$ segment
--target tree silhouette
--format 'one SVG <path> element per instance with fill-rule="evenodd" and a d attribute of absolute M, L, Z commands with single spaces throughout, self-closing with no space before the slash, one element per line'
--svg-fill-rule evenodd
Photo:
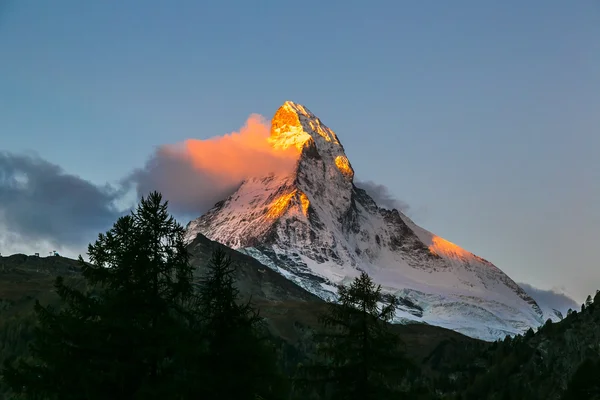
<path fill-rule="evenodd" d="M 236 269 L 231 259 L 222 248 L 217 248 L 213 253 L 208 266 L 208 271 L 199 283 L 199 319 L 202 325 L 202 334 L 203 352 L 200 356 L 204 362 L 198 364 L 209 366 L 205 381 L 201 384 L 209 399 L 237 399 L 241 400 L 272 399 L 281 398 L 283 391 L 283 382 L 278 373 L 274 351 L 267 343 L 264 327 L 257 311 L 248 302 L 242 304 L 238 290 L 235 286 L 235 275 Z"/>
<path fill-rule="evenodd" d="M 112 228 L 87 247 L 91 263 L 85 263 L 81 257 L 82 274 L 87 286 L 84 290 L 67 285 L 61 277 L 56 278 L 55 288 L 64 305 L 60 310 L 36 302 L 35 310 L 39 323 L 31 349 L 34 362 L 7 363 L 3 374 L 4 381 L 17 393 L 21 393 L 32 399 L 124 399 L 181 398 L 173 394 L 173 387 L 185 385 L 185 380 L 179 379 L 187 358 L 187 349 L 191 344 L 185 341 L 191 314 L 189 307 L 193 298 L 192 268 L 189 262 L 183 239 L 184 229 L 167 213 L 167 204 L 159 193 L 153 192 L 147 198 L 143 198 L 135 211 L 118 219 Z"/>
<path fill-rule="evenodd" d="M 330 304 L 327 313 L 321 316 L 321 322 L 326 332 L 317 335 L 317 359 L 300 369 L 301 378 L 297 381 L 306 388 L 319 383 L 328 398 L 345 400 L 358 399 L 363 400 L 396 398 L 402 377 L 410 365 L 402 353 L 400 339 L 391 332 L 388 322 L 393 318 L 398 299 L 390 295 L 385 300 L 381 293 L 381 287 L 374 284 L 370 277 L 364 271 L 349 287 L 339 286 L 339 304 Z"/>

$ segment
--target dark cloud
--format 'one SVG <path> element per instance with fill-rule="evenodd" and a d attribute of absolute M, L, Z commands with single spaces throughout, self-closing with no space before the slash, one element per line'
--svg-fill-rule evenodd
<path fill-rule="evenodd" d="M 394 197 L 385 185 L 378 184 L 372 181 L 355 181 L 355 185 L 364 190 L 371 196 L 380 207 L 391 209 L 396 209 L 404 213 L 408 212 L 410 208 L 408 204 Z"/>
<path fill-rule="evenodd" d="M 115 205 L 115 201 L 124 193 L 109 186 L 97 186 L 77 176 L 65 173 L 60 167 L 35 156 L 14 154 L 7 152 L 0 152 L 0 226 L 9 233 L 4 235 L 4 240 L 13 244 L 17 241 L 22 241 L 26 244 L 41 242 L 49 243 L 59 248 L 64 247 L 85 245 L 99 233 L 110 227 L 120 214 Z"/>
<path fill-rule="evenodd" d="M 519 286 L 537 302 L 541 306 L 558 310 L 565 316 L 569 308 L 577 311 L 580 307 L 576 301 L 557 289 L 546 290 L 537 288 L 527 283 L 519 283 Z"/>
<path fill-rule="evenodd" d="M 223 179 L 211 173 L 194 168 L 191 161 L 177 153 L 170 152 L 163 148 L 159 148 L 149 159 L 144 168 L 137 169 L 123 181 L 124 186 L 133 187 L 139 197 L 153 190 L 161 192 L 165 199 L 169 201 L 169 208 L 171 212 L 179 216 L 195 218 L 201 215 L 211 208 L 218 202 L 226 198 L 233 193 L 241 183 L 241 179 L 235 180 Z"/>

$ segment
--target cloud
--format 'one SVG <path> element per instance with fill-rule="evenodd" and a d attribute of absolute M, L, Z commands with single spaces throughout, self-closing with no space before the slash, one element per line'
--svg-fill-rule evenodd
<path fill-rule="evenodd" d="M 385 185 L 378 184 L 372 181 L 355 181 L 355 185 L 364 190 L 371 196 L 380 207 L 391 209 L 396 209 L 401 212 L 406 214 L 410 208 L 408 204 L 394 197 Z"/>
<path fill-rule="evenodd" d="M 270 134 L 270 124 L 260 115 L 252 114 L 240 131 L 204 140 L 191 139 L 179 144 L 160 146 L 147 162 L 144 167 L 135 171 L 123 181 L 125 185 L 133 185 L 139 197 L 152 190 L 159 190 L 169 202 L 170 208 L 174 214 L 196 217 L 204 213 L 218 202 L 233 193 L 243 180 L 255 176 L 263 176 L 273 172 L 291 171 L 298 159 L 298 151 L 293 147 L 286 150 L 275 150 L 268 141 Z"/>
<path fill-rule="evenodd" d="M 181 217 L 197 217 L 234 192 L 243 180 L 255 176 L 263 176 L 272 172 L 291 172 L 298 158 L 298 150 L 293 147 L 286 150 L 275 150 L 269 142 L 270 124 L 260 115 L 251 115 L 240 131 L 204 140 L 191 139 L 179 144 L 159 146 L 143 167 L 130 173 L 115 186 L 99 186 L 79 177 L 65 172 L 58 166 L 36 156 L 0 152 L 0 252 L 42 252 L 54 249 L 77 255 L 98 233 L 108 230 L 120 215 L 128 211 L 116 205 L 133 202 L 157 189 L 170 202 L 170 212 Z M 132 189 L 135 193 L 135 199 L 129 199 Z"/>
<path fill-rule="evenodd" d="M 79 177 L 65 172 L 58 166 L 33 155 L 22 155 L 5 152 L 0 152 L 0 231 L 4 231 L 0 243 L 5 248 L 15 249 L 24 248 L 33 248 L 40 244 L 57 248 L 82 247 L 99 232 L 108 229 L 120 214 L 114 202 L 122 196 L 122 192 L 109 186 L 97 186 Z"/>
<path fill-rule="evenodd" d="M 565 316 L 568 310 L 568 309 L 579 310 L 580 306 L 576 301 L 571 298 L 559 289 L 555 288 L 548 290 L 540 289 L 526 283 L 519 283 L 518 285 L 537 302 L 540 306 L 558 310 Z"/>
<path fill-rule="evenodd" d="M 203 140 L 192 139 L 179 143 L 159 146 L 143 167 L 132 171 L 115 186 L 99 186 L 64 171 L 58 166 L 36 156 L 20 155 L 0 151 L 0 231 L 7 231 L 0 238 L 0 251 L 11 249 L 33 249 L 41 246 L 59 249 L 81 249 L 100 232 L 105 232 L 124 211 L 116 204 L 136 203 L 139 198 L 155 190 L 160 191 L 169 203 L 169 211 L 181 219 L 196 218 L 233 193 L 245 179 L 275 172 L 283 173 L 292 172 L 300 152 L 293 146 L 285 150 L 275 149 L 269 141 L 271 124 L 261 116 L 253 113 L 239 131 Z M 366 190 L 380 206 L 406 212 L 409 208 L 407 204 L 393 197 L 386 186 L 369 181 L 360 181 L 355 184 Z M 131 193 L 136 199 L 127 199 Z"/>

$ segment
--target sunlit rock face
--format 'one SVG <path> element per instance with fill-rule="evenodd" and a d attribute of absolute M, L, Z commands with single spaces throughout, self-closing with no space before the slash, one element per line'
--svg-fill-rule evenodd
<path fill-rule="evenodd" d="M 354 170 L 337 135 L 304 106 L 288 101 L 277 110 L 272 120 L 270 142 L 274 149 L 285 151 L 293 146 L 299 153 L 294 171 L 245 180 L 234 194 L 220 202 L 206 214 L 187 225 L 187 240 L 191 242 L 198 233 L 250 255 L 309 291 L 325 299 L 335 299 L 336 284 L 348 282 L 364 270 L 369 273 L 385 292 L 401 296 L 402 304 L 396 314 L 396 322 L 416 321 L 447 327 L 471 336 L 489 340 L 524 332 L 531 327 L 537 327 L 547 318 L 557 319 L 556 315 L 545 315 L 534 301 L 512 280 L 494 265 L 450 242 L 421 228 L 399 211 L 380 208 L 365 191 L 354 186 Z"/>

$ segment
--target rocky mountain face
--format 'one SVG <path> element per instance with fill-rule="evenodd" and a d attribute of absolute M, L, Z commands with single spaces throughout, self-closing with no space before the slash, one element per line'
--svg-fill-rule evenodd
<path fill-rule="evenodd" d="M 191 244 L 199 234 L 251 256 L 281 275 L 322 299 L 334 299 L 336 295 L 335 285 L 348 282 L 365 270 L 388 293 L 400 296 L 402 304 L 398 310 L 396 322 L 414 321 L 445 327 L 476 338 L 491 340 L 525 332 L 528 328 L 540 326 L 548 318 L 559 320 L 558 314 L 546 312 L 510 278 L 493 264 L 418 226 L 400 211 L 380 208 L 367 192 L 354 185 L 354 170 L 337 135 L 305 107 L 288 101 L 279 108 L 272 119 L 270 142 L 275 149 L 297 148 L 299 156 L 293 173 L 274 173 L 244 181 L 235 193 L 217 204 L 204 215 L 188 224 L 186 240 Z"/>

